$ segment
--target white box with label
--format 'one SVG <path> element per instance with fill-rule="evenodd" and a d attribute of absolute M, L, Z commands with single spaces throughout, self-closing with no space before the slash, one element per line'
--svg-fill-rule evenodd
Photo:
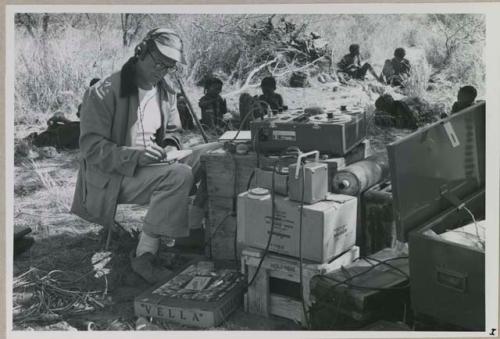
<path fill-rule="evenodd" d="M 302 223 L 302 257 L 307 260 L 324 263 L 339 255 L 354 246 L 356 238 L 357 197 L 335 194 L 328 194 L 326 200 L 310 205 L 304 205 Z M 238 210 L 237 217 L 239 241 L 248 246 L 264 249 L 267 243 L 271 227 L 271 194 L 254 195 L 248 192 L 244 192 L 238 196 Z M 287 197 L 275 195 L 275 219 L 272 239 L 269 250 L 278 253 L 299 258 L 300 203 L 292 201 Z"/>

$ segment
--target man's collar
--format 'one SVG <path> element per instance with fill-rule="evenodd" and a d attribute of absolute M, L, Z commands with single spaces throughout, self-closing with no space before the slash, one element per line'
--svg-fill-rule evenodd
<path fill-rule="evenodd" d="M 137 86 L 135 83 L 135 61 L 133 56 L 124 64 L 121 70 L 120 96 L 121 97 L 127 97 L 137 93 Z"/>

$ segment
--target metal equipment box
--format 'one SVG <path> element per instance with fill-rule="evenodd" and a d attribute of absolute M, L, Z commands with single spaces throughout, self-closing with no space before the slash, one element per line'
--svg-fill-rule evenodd
<path fill-rule="evenodd" d="M 470 330 L 485 331 L 485 251 L 479 248 L 453 242 L 430 235 L 427 231 L 431 230 L 437 234 L 441 234 L 451 225 L 462 225 L 470 223 L 471 219 L 464 211 L 459 212 L 455 209 L 444 213 L 418 230 L 410 233 L 410 270 L 411 294 L 412 306 L 416 312 L 431 316 L 442 321 Z M 474 206 L 484 204 L 484 190 L 464 201 L 469 208 L 477 210 Z"/>
<path fill-rule="evenodd" d="M 486 144 L 485 121 L 486 107 L 485 102 L 479 102 L 442 120 L 424 127 L 413 133 L 387 146 L 390 163 L 394 211 L 398 234 L 398 240 L 404 241 L 409 238 L 411 300 L 413 309 L 417 315 L 429 316 L 441 323 L 452 324 L 468 330 L 485 331 L 485 258 L 484 249 L 446 240 L 443 236 L 447 231 L 484 219 L 485 211 L 485 152 Z"/>
<path fill-rule="evenodd" d="M 348 114 L 336 112 L 336 114 L 328 113 L 313 116 L 309 116 L 303 113 L 285 113 L 260 121 L 251 121 L 251 128 L 252 139 L 257 150 L 261 152 L 279 152 L 289 147 L 294 146 L 298 147 L 304 152 L 316 150 L 322 153 L 326 153 L 338 156 L 343 156 L 365 139 L 367 126 L 366 121 L 366 113 L 359 111 Z"/>

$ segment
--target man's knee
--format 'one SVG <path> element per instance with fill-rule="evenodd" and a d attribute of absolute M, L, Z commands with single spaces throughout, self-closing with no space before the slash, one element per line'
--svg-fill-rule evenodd
<path fill-rule="evenodd" d="M 180 163 L 176 163 L 169 166 L 169 171 L 167 176 L 165 177 L 169 184 L 174 184 L 182 186 L 185 185 L 191 187 L 193 180 L 193 175 L 191 167 L 187 165 Z"/>

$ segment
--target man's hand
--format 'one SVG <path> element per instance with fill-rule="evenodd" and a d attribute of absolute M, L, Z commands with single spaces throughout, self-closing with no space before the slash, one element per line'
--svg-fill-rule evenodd
<path fill-rule="evenodd" d="M 162 148 L 154 143 L 151 143 L 147 145 L 147 146 L 141 153 L 139 157 L 139 165 L 141 166 L 145 166 L 149 164 L 156 163 L 166 159 L 166 151 Z"/>

